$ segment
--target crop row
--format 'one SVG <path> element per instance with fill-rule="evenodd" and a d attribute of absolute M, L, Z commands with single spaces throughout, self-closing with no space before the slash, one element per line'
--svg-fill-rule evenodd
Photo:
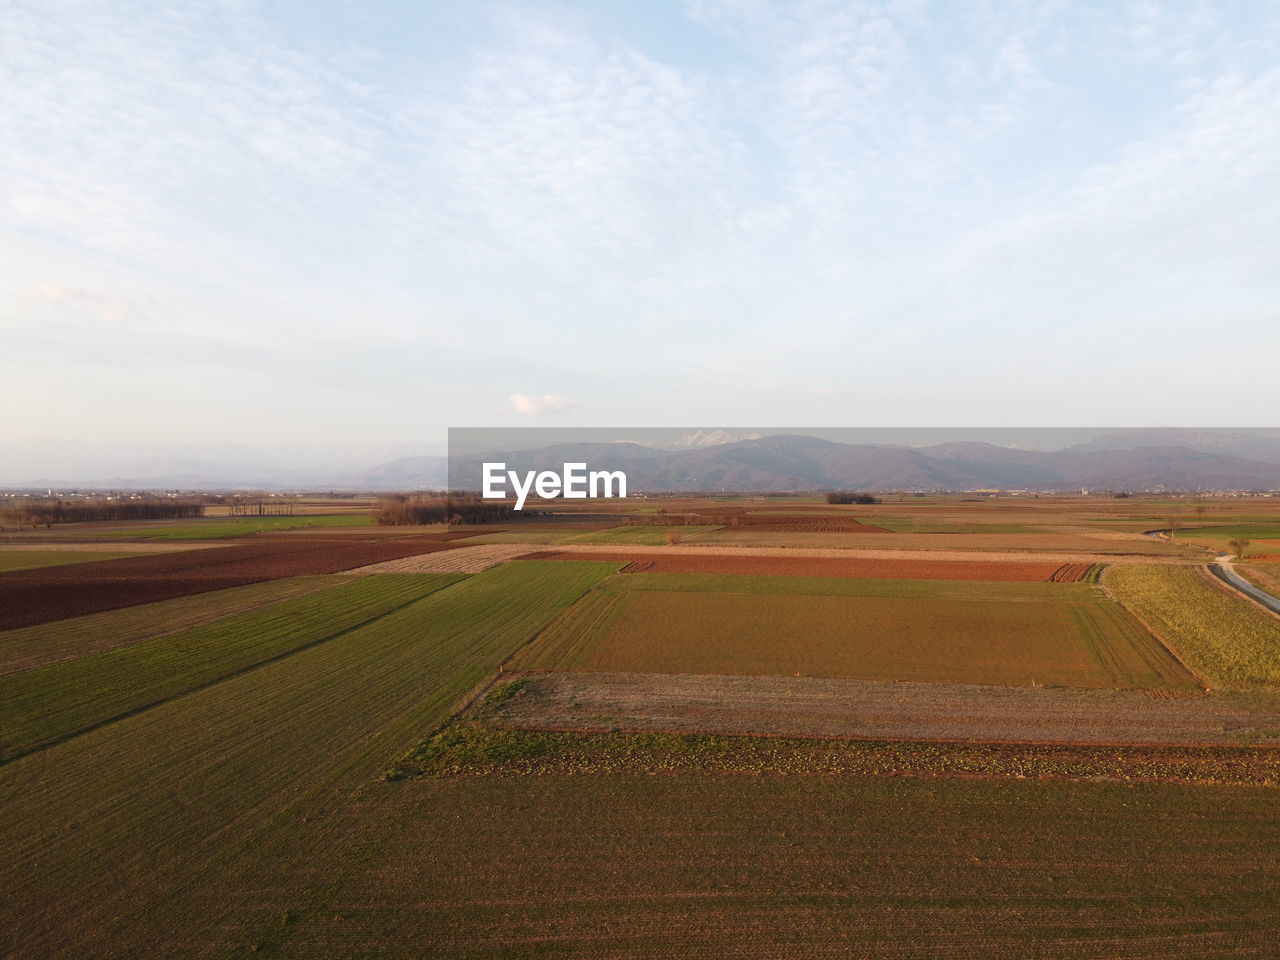
<path fill-rule="evenodd" d="M 337 882 L 395 836 L 411 806 L 399 813 L 367 800 L 380 772 L 445 720 L 466 694 L 561 609 L 617 566 L 601 564 L 531 564 L 517 561 L 458 582 L 340 636 L 0 766 L 0 847 L 7 851 L 0 865 L 0 925 L 12 956 L 236 956 L 266 952 L 322 903 Z"/>
<path fill-rule="evenodd" d="M 143 604 L 0 632 L 0 676 L 119 647 L 165 634 L 174 633 L 344 583 L 341 575 L 292 578 L 224 589 L 147 604 Z"/>
<path fill-rule="evenodd" d="M 366 578 L 214 623 L 0 678 L 0 763 L 117 718 L 218 681 L 233 674 L 354 630 L 457 580 L 458 575 L 404 575 Z"/>
<path fill-rule="evenodd" d="M 1087 584 L 967 583 L 936 581 L 863 581 L 638 574 L 618 576 L 555 620 L 539 638 L 512 661 L 515 669 L 554 669 L 648 673 L 803 676 L 934 683 L 982 683 L 1019 686 L 1056 685 L 1089 688 L 1142 688 L 1191 687 L 1195 681 L 1128 613 Z"/>

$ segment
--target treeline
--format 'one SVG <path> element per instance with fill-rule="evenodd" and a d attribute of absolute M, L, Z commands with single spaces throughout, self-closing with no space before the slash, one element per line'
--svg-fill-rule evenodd
<path fill-rule="evenodd" d="M 163 499 L 100 500 L 26 500 L 4 507 L 0 512 L 6 522 L 19 524 L 46 525 L 74 522 L 163 520 L 196 518 L 204 515 L 205 505 L 204 501 Z"/>
<path fill-rule="evenodd" d="M 374 519 L 378 525 L 475 524 L 509 521 L 518 517 L 535 515 L 534 511 L 524 510 L 517 514 L 512 505 L 504 502 L 483 500 L 477 497 L 432 496 L 395 496 L 382 499 Z"/>
<path fill-rule="evenodd" d="M 868 493 L 862 492 L 832 491 L 825 494 L 825 503 L 830 504 L 838 504 L 842 505 L 855 504 L 867 505 L 880 503 L 879 499 Z"/>

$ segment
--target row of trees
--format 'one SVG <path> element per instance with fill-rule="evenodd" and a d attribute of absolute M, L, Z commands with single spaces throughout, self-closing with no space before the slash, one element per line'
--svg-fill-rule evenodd
<path fill-rule="evenodd" d="M 89 499 L 65 500 L 58 499 L 38 500 L 25 498 L 0 509 L 0 516 L 5 522 L 20 525 L 48 525 L 71 522 L 162 520 L 196 518 L 204 515 L 205 507 L 203 500 L 179 500 L 171 498 L 144 498 L 124 500 Z"/>
<path fill-rule="evenodd" d="M 518 515 L 511 504 L 499 501 L 487 501 L 480 498 L 432 495 L 422 496 L 406 496 L 401 495 L 381 499 L 374 523 L 381 525 L 476 524 L 508 521 L 523 515 L 536 515 L 533 511 L 523 510 Z"/>
<path fill-rule="evenodd" d="M 853 504 L 867 505 L 880 503 L 879 499 L 869 493 L 849 491 L 832 491 L 825 494 L 825 503 L 830 504 L 838 504 L 842 505 Z"/>

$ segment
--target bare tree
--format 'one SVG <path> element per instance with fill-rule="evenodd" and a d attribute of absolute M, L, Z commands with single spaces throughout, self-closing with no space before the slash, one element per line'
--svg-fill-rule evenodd
<path fill-rule="evenodd" d="M 1243 560 L 1246 551 L 1250 544 L 1250 540 L 1242 537 L 1231 539 L 1228 544 L 1233 551 L 1237 560 Z"/>

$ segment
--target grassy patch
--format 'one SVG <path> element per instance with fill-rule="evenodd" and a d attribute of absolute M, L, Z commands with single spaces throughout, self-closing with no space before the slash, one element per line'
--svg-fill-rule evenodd
<path fill-rule="evenodd" d="M 1215 686 L 1243 689 L 1280 686 L 1280 620 L 1210 582 L 1200 568 L 1129 565 L 1111 567 L 1104 581 L 1118 599 L 1148 624 L 1190 667 Z"/>
<path fill-rule="evenodd" d="M 142 604 L 0 632 L 0 674 L 17 672 L 37 666 L 96 653 L 219 620 L 344 583 L 345 579 L 339 576 L 314 576 L 293 578 L 219 590 L 152 603 Z"/>
<path fill-rule="evenodd" d="M 226 677 L 369 624 L 392 611 L 460 579 L 460 575 L 391 575 L 365 578 L 214 623 L 0 678 L 0 760 L 7 760 L 108 721 L 221 680 Z"/>
<path fill-rule="evenodd" d="M 184 522 L 170 526 L 159 524 L 142 528 L 126 530 L 95 531 L 94 536 L 117 539 L 184 540 L 224 539 L 259 533 L 319 528 L 341 528 L 371 526 L 372 518 L 368 515 L 330 515 L 253 518 L 216 518 L 195 522 Z"/>
<path fill-rule="evenodd" d="M 853 580 L 641 573 L 614 577 L 557 618 L 536 641 L 513 657 L 512 668 L 602 671 L 839 677 L 872 680 L 1116 688 L 1191 687 L 1195 679 L 1129 614 L 1090 585 L 1010 582 Z"/>
<path fill-rule="evenodd" d="M 395 849 L 397 831 L 418 812 L 385 806 L 392 785 L 379 783 L 378 774 L 454 711 L 460 700 L 561 608 L 617 565 L 534 562 L 496 568 L 455 583 L 349 632 L 0 766 L 0 872 L 8 954 L 17 957 L 247 956 L 274 948 L 317 916 L 331 917 L 330 896 L 345 879 Z M 330 945 L 302 944 L 299 956 L 331 955 Z M 421 956 L 422 938 L 405 943 L 403 956 Z"/>
<path fill-rule="evenodd" d="M 609 588 L 627 592 L 656 591 L 667 593 L 715 593 L 719 594 L 817 596 L 963 601 L 1038 602 L 1086 601 L 1098 596 L 1096 589 L 1084 583 L 1057 583 L 1030 581 L 982 581 L 891 579 L 812 576 L 808 577 L 642 572 L 624 576 L 609 582 Z"/>
<path fill-rule="evenodd" d="M 1235 565 L 1234 570 L 1259 588 L 1275 596 L 1280 597 L 1280 564 L 1258 564 L 1254 565 Z"/>

